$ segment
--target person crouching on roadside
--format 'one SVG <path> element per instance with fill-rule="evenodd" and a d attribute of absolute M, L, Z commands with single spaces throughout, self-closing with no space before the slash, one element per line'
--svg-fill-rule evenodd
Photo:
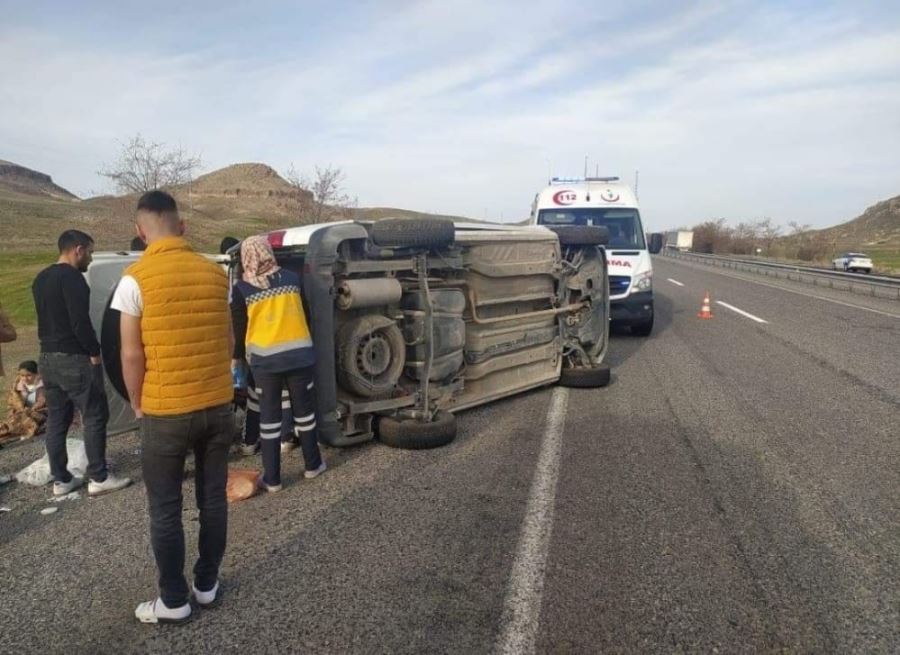
<path fill-rule="evenodd" d="M 16 379 L 7 396 L 8 413 L 5 421 L 0 424 L 0 441 L 15 439 L 24 439 L 32 437 L 41 432 L 47 417 L 46 399 L 43 386 L 43 382 L 38 372 L 37 361 L 27 360 L 19 365 Z"/>
<path fill-rule="evenodd" d="M 243 344 L 245 352 L 237 345 L 233 365 L 239 365 L 241 356 L 248 356 L 251 370 L 259 393 L 260 435 L 264 472 L 258 482 L 260 488 L 270 492 L 282 490 L 280 466 L 282 413 L 282 388 L 287 386 L 293 415 L 293 428 L 299 438 L 305 464 L 305 478 L 314 478 L 326 470 L 317 441 L 313 375 L 315 357 L 311 335 L 304 312 L 299 275 L 278 266 L 271 246 L 263 236 L 246 238 L 241 246 L 242 278 L 232 288 L 232 314 L 236 344 Z"/>

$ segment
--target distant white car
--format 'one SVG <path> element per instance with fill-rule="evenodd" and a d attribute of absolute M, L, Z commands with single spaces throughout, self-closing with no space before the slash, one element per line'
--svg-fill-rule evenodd
<path fill-rule="evenodd" d="M 842 270 L 848 272 L 857 272 L 870 273 L 873 267 L 871 259 L 867 255 L 860 253 L 845 253 L 832 261 L 832 270 Z"/>

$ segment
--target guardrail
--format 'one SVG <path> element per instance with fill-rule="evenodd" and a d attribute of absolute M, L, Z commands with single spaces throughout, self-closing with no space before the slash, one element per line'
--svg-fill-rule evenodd
<path fill-rule="evenodd" d="M 741 259 L 723 256 L 681 252 L 665 249 L 659 254 L 667 257 L 761 274 L 771 277 L 787 279 L 804 283 L 876 297 L 900 301 L 900 278 L 876 276 L 785 264 Z"/>

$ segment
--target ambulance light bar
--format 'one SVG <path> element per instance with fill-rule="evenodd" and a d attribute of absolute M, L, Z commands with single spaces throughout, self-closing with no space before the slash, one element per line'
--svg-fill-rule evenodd
<path fill-rule="evenodd" d="M 616 176 L 610 176 L 608 177 L 598 177 L 576 178 L 569 178 L 553 177 L 550 181 L 551 184 L 571 184 L 587 182 L 610 182 L 619 181 L 620 178 Z"/>

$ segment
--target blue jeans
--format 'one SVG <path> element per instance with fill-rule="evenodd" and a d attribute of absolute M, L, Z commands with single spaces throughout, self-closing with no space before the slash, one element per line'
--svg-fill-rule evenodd
<path fill-rule="evenodd" d="M 87 355 L 60 353 L 41 353 L 39 364 L 39 369 L 43 379 L 48 412 L 45 442 L 52 477 L 58 482 L 68 482 L 73 478 L 67 467 L 66 437 L 76 409 L 80 411 L 83 423 L 85 448 L 88 461 L 87 475 L 92 480 L 102 483 L 107 477 L 106 448 L 107 437 L 106 428 L 109 417 L 109 410 L 104 384 L 103 365 L 92 365 Z"/>
<path fill-rule="evenodd" d="M 215 586 L 227 539 L 227 511 L 226 488 L 228 467 L 227 458 L 234 432 L 234 418 L 229 404 L 175 416 L 145 416 L 140 423 L 143 477 L 147 492 L 152 546 L 159 573 L 160 598 L 168 608 L 180 607 L 188 602 L 189 590 L 184 576 L 185 544 L 182 520 L 183 502 L 182 487 L 186 457 L 189 451 L 194 452 L 196 500 L 199 511 L 199 556 L 194 567 L 194 583 L 199 590 L 208 591 Z"/>

